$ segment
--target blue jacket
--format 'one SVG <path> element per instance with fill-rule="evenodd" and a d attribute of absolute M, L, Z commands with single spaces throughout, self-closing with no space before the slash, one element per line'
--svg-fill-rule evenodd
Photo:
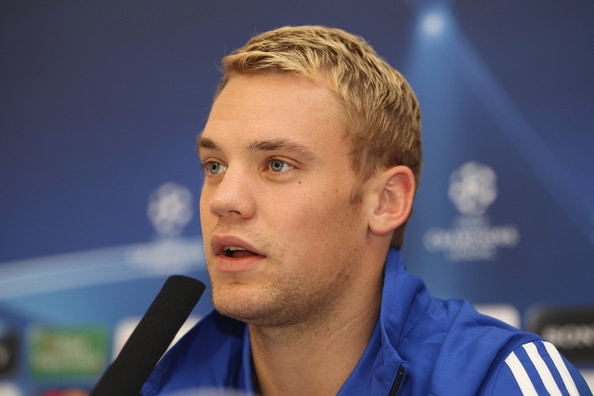
<path fill-rule="evenodd" d="M 553 346 L 536 335 L 523 332 L 494 319 L 477 313 L 468 302 L 461 300 L 443 300 L 432 298 L 421 280 L 406 272 L 404 261 L 396 250 L 391 250 L 386 263 L 384 288 L 380 316 L 367 348 L 354 370 L 341 389 L 338 395 L 536 395 L 551 394 L 574 395 L 592 395 L 587 385 L 575 368 L 559 355 Z M 252 363 L 248 328 L 245 324 L 223 316 L 213 311 L 184 336 L 161 360 L 142 390 L 142 395 L 254 395 L 253 384 L 254 369 Z"/>

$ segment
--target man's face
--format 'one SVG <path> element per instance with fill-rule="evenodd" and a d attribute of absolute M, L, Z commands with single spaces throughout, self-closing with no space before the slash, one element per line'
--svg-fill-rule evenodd
<path fill-rule="evenodd" d="M 357 182 L 350 164 L 350 142 L 345 137 L 345 123 L 342 109 L 333 95 L 324 85 L 286 74 L 234 76 L 215 101 L 198 145 L 199 156 L 205 168 L 205 179 L 200 202 L 201 222 L 214 305 L 221 313 L 249 323 L 265 325 L 295 324 L 327 315 L 333 309 L 339 309 L 345 295 L 352 294 L 364 268 L 363 257 L 368 226 L 362 203 L 352 204 L 351 195 Z"/>

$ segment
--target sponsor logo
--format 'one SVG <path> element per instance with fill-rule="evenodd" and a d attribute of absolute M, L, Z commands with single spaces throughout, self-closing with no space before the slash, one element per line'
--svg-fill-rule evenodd
<path fill-rule="evenodd" d="M 496 182 L 497 176 L 493 169 L 486 165 L 475 162 L 467 162 L 451 174 L 448 195 L 459 213 L 453 220 L 453 226 L 449 228 L 432 228 L 426 231 L 423 238 L 423 243 L 426 249 L 433 252 L 443 252 L 447 260 L 451 262 L 472 261 L 488 261 L 493 259 L 500 248 L 513 248 L 519 243 L 520 237 L 519 231 L 515 225 L 492 225 L 487 215 L 488 208 L 495 202 L 498 194 Z"/>
<path fill-rule="evenodd" d="M 536 308 L 531 309 L 528 316 L 528 330 L 538 334 L 549 341 L 558 348 L 561 353 L 568 359 L 573 362 L 586 363 L 594 363 L 594 308 L 590 307 L 577 308 L 575 307 L 553 307 L 541 306 Z"/>
<path fill-rule="evenodd" d="M 108 338 L 107 331 L 102 327 L 59 327 L 55 326 L 49 327 L 36 326 L 29 331 L 29 344 L 28 367 L 32 377 L 37 380 L 59 380 L 65 378 L 89 378 L 101 374 L 107 363 L 108 347 Z"/>

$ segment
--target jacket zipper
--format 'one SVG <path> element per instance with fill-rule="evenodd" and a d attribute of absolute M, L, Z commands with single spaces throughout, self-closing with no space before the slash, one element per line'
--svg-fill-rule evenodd
<path fill-rule="evenodd" d="M 388 394 L 388 396 L 395 396 L 400 387 L 402 380 L 404 376 L 404 370 L 405 372 L 403 365 L 401 364 L 398 369 L 396 377 L 394 382 Z"/>

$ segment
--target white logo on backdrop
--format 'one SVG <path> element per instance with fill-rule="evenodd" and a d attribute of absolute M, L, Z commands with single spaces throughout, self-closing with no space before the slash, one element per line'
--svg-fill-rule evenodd
<path fill-rule="evenodd" d="M 130 267 L 139 268 L 157 274 L 182 273 L 203 266 L 203 248 L 201 238 L 182 238 L 181 234 L 193 218 L 193 195 L 187 187 L 173 182 L 168 182 L 161 185 L 148 196 L 147 216 L 160 237 L 151 243 L 130 247 L 126 253 L 126 262 Z"/>
<path fill-rule="evenodd" d="M 473 162 L 468 162 L 451 174 L 448 195 L 457 208 L 460 213 L 464 215 L 482 215 L 495 200 L 497 196 L 496 179 L 496 174 L 490 167 Z"/>
<path fill-rule="evenodd" d="M 442 251 L 450 262 L 493 260 L 499 248 L 510 248 L 519 244 L 520 234 L 516 226 L 512 225 L 493 226 L 486 214 L 487 210 L 495 201 L 497 197 L 497 176 L 494 170 L 486 165 L 475 162 L 468 162 L 451 173 L 448 195 L 458 211 L 460 215 L 454 219 L 452 228 L 443 229 L 439 228 L 431 228 L 425 234 L 423 240 L 426 250 L 437 252 Z"/>
<path fill-rule="evenodd" d="M 182 233 L 183 230 L 192 219 L 193 215 L 193 199 L 191 191 L 184 186 L 171 182 L 167 182 L 150 194 L 147 210 L 147 216 L 152 223 L 155 229 L 160 235 L 167 236 L 176 236 Z"/>

